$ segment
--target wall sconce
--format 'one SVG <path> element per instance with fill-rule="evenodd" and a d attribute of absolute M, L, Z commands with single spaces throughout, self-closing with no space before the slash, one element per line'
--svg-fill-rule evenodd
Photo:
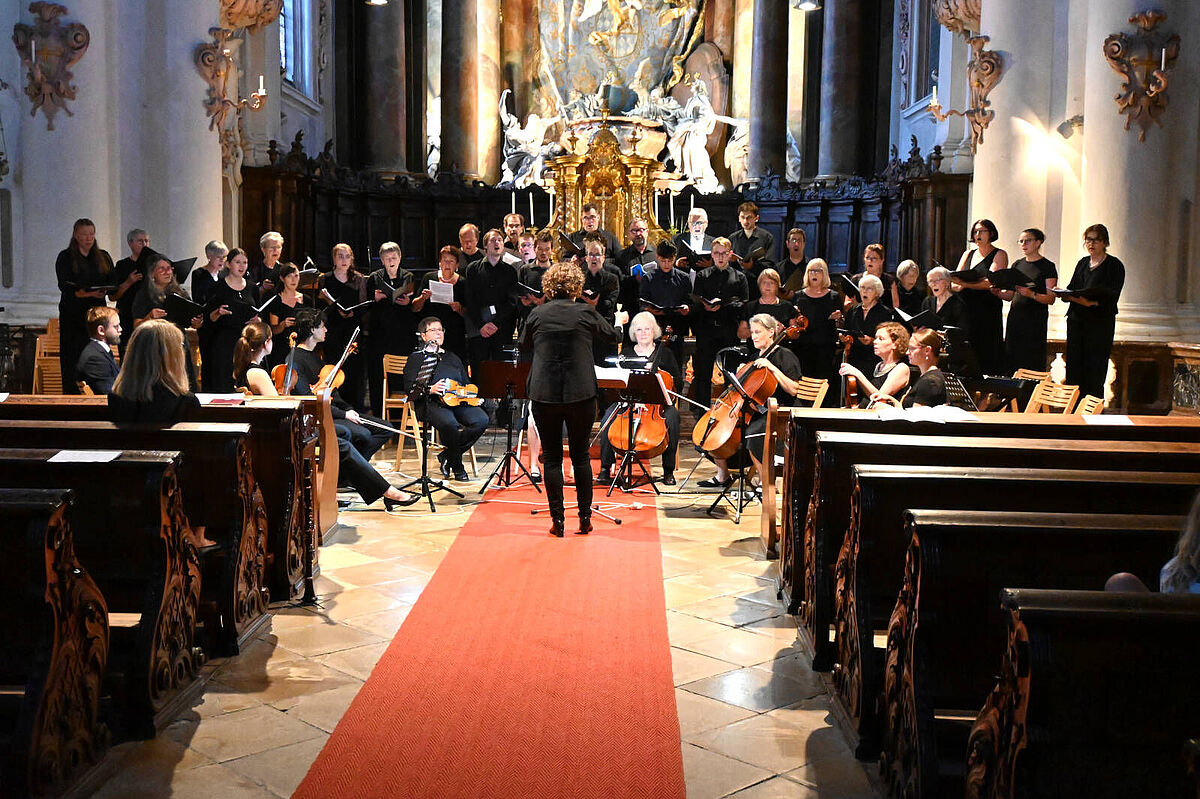
<path fill-rule="evenodd" d="M 232 29 L 215 27 L 208 30 L 214 41 L 197 46 L 194 57 L 197 70 L 209 87 L 204 105 L 210 121 L 210 130 L 223 127 L 229 111 L 245 108 L 258 112 L 263 106 L 267 96 L 263 75 L 259 79 L 259 91 L 251 93 L 250 97 L 231 100 L 229 94 L 237 95 L 237 85 L 240 72 L 232 51 L 242 44 L 239 39 L 234 39 Z"/>
<path fill-rule="evenodd" d="M 995 112 L 990 109 L 989 94 L 1002 78 L 1004 63 L 1000 53 L 984 49 L 991 37 L 979 35 L 970 37 L 966 40 L 972 51 L 972 56 L 967 66 L 970 107 L 964 111 L 951 110 L 944 112 L 938 100 L 935 85 L 928 109 L 937 121 L 942 122 L 953 116 L 963 116 L 971 125 L 971 150 L 974 154 L 984 139 L 983 133 L 995 116 Z"/>
<path fill-rule="evenodd" d="M 67 14 L 67 7 L 50 2 L 33 2 L 28 9 L 36 16 L 31 26 L 20 22 L 14 25 L 12 39 L 26 73 L 27 82 L 23 90 L 32 103 L 31 117 L 41 109 L 47 120 L 47 130 L 54 130 L 54 117 L 59 110 L 72 117 L 67 101 L 76 99 L 77 87 L 71 84 L 73 74 L 69 69 L 83 57 L 90 43 L 90 32 L 82 23 L 76 22 L 64 25 L 58 18 Z"/>
<path fill-rule="evenodd" d="M 1080 113 L 1065 120 L 1056 127 L 1056 131 L 1065 139 L 1069 139 L 1073 134 L 1075 130 L 1083 128 L 1084 118 Z"/>
<path fill-rule="evenodd" d="M 1124 130 L 1129 130 L 1132 121 L 1140 126 L 1139 141 L 1144 141 L 1146 132 L 1152 123 L 1162 124 L 1159 117 L 1167 108 L 1168 73 L 1179 54 L 1180 38 L 1177 34 L 1168 35 L 1155 29 L 1168 16 L 1159 10 L 1139 12 L 1128 19 L 1140 29 L 1131 35 L 1123 33 L 1109 35 L 1104 42 L 1104 55 L 1109 64 L 1123 79 L 1120 93 L 1114 97 L 1121 115 L 1126 115 Z"/>

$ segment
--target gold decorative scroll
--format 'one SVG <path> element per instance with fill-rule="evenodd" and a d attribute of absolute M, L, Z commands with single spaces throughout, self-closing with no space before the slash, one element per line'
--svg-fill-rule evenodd
<path fill-rule="evenodd" d="M 1146 132 L 1152 124 L 1162 124 L 1159 118 L 1167 107 L 1168 73 L 1179 54 L 1180 38 L 1177 34 L 1168 35 L 1156 28 L 1168 16 L 1161 11 L 1151 10 L 1132 15 L 1128 20 L 1139 28 L 1132 34 L 1118 33 L 1109 35 L 1104 42 L 1104 55 L 1109 64 L 1123 79 L 1120 92 L 1114 97 L 1120 115 L 1125 115 L 1125 130 L 1129 130 L 1131 123 L 1136 122 L 1140 128 L 1138 141 L 1145 141 Z"/>
<path fill-rule="evenodd" d="M 972 32 L 979 32 L 982 0 L 935 0 L 932 4 L 932 10 L 941 25 L 953 33 L 968 36 Z"/>
<path fill-rule="evenodd" d="M 240 28 L 245 28 L 252 33 L 276 20 L 282 11 L 283 0 L 220 0 L 220 22 L 222 26 L 235 29 Z"/>
<path fill-rule="evenodd" d="M 34 116 L 40 108 L 46 117 L 48 130 L 54 130 L 54 116 L 60 110 L 73 117 L 66 101 L 76 99 L 77 87 L 70 83 L 74 76 L 70 68 L 82 58 L 90 44 L 90 33 L 82 23 L 74 22 L 64 26 L 58 18 L 67 14 L 68 9 L 64 6 L 49 2 L 33 2 L 28 9 L 36 17 L 32 25 L 21 23 L 14 25 L 13 41 L 26 73 L 25 93 L 33 103 L 30 115 Z"/>

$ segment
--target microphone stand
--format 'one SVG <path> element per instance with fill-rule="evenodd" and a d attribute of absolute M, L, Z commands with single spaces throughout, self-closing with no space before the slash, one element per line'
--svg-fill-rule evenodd
<path fill-rule="evenodd" d="M 428 499 L 431 512 L 436 512 L 433 494 L 438 491 L 445 491 L 461 499 L 464 495 L 442 481 L 430 478 L 428 472 L 428 454 L 430 446 L 428 413 L 418 416 L 419 427 L 422 441 L 427 444 L 420 448 L 421 456 L 421 475 L 400 487 L 400 491 L 406 491 L 411 487 L 416 487 L 420 495 Z M 430 402 L 432 398 L 428 385 L 414 384 L 415 392 L 410 393 L 410 399 L 415 393 L 415 398 L 426 403 Z M 426 417 L 421 420 L 422 415 Z"/>

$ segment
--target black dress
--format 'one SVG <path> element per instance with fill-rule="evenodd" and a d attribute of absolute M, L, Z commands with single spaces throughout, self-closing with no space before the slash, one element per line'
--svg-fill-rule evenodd
<path fill-rule="evenodd" d="M 863 336 L 874 337 L 877 327 L 884 322 L 893 321 L 894 317 L 892 309 L 878 301 L 864 316 L 861 304 L 854 306 L 846 317 L 846 329 L 854 338 L 846 361 L 866 375 L 873 374 L 875 366 L 882 360 L 874 353 L 874 344 L 862 344 L 858 339 Z"/>
<path fill-rule="evenodd" d="M 167 293 L 177 293 L 187 299 L 188 295 L 187 291 L 179 287 L 177 292 L 169 288 L 163 296 L 157 300 L 152 299 L 150 290 L 151 284 L 150 277 L 139 283 L 131 309 L 134 319 L 144 319 L 149 315 L 151 310 L 156 308 L 165 309 L 165 304 Z M 183 353 L 185 369 L 189 385 L 189 390 L 194 393 L 199 390 L 200 386 L 192 351 L 187 339 L 187 328 L 178 326 L 183 334 Z M 202 330 L 208 325 L 202 324 L 198 331 Z"/>
<path fill-rule="evenodd" d="M 200 410 L 199 402 L 193 394 L 176 395 L 160 383 L 153 386 L 151 402 L 129 400 L 116 394 L 109 394 L 107 407 L 109 420 L 117 424 L 147 424 L 165 426 L 197 418 Z"/>
<path fill-rule="evenodd" d="M 965 301 L 968 335 L 978 360 L 983 375 L 1005 375 L 1002 313 L 1003 301 L 989 290 L 963 288 L 958 295 Z M 987 256 L 975 262 L 977 250 L 972 250 L 968 258 L 968 269 L 974 271 L 976 282 L 987 278 L 998 249 L 994 248 Z M 974 266 L 969 265 L 975 260 Z"/>
<path fill-rule="evenodd" d="M 246 318 L 244 309 L 237 306 L 256 305 L 258 297 L 256 288 L 247 280 L 244 288 L 240 290 L 233 289 L 225 278 L 216 283 L 205 306 L 207 318 L 204 325 L 212 328 L 210 345 L 211 361 L 202 363 L 203 383 L 206 389 L 215 393 L 231 393 L 234 389 L 233 366 L 233 353 Z M 228 306 L 232 313 L 220 316 L 213 322 L 212 312 L 223 305 Z"/>
<path fill-rule="evenodd" d="M 411 296 L 408 304 L 398 304 L 391 300 L 390 291 L 403 290 L 411 294 L 415 289 L 415 281 L 411 272 L 399 266 L 393 279 L 389 277 L 385 268 L 374 271 L 367 279 L 367 299 L 373 299 L 377 290 L 389 295 L 387 299 L 374 302 L 370 309 L 367 322 L 368 336 L 365 349 L 367 359 L 368 389 L 372 414 L 382 416 L 384 395 L 382 358 L 384 354 L 405 355 L 411 353 L 416 343 L 416 320 L 411 305 Z M 400 391 L 401 379 L 397 376 L 388 381 L 396 391 Z"/>
<path fill-rule="evenodd" d="M 826 395 L 824 406 L 836 406 L 838 402 L 838 371 L 837 354 L 838 350 L 837 323 L 829 317 L 836 311 L 841 311 L 843 306 L 842 296 L 832 289 L 822 296 L 814 299 L 802 290 L 793 294 L 792 301 L 797 309 L 808 321 L 808 326 L 793 343 L 792 349 L 798 357 L 802 372 L 805 376 L 817 379 L 829 379 L 831 388 Z"/>
<path fill-rule="evenodd" d="M 1049 306 L 1015 292 L 1008 313 L 1005 345 L 1007 360 L 1007 373 L 1012 375 L 1019 367 L 1043 372 L 1047 367 L 1047 327 L 1049 311 Z M 1012 268 L 1016 268 L 1036 283 L 1033 290 L 1039 294 L 1047 294 L 1046 281 L 1057 278 L 1056 265 L 1047 258 L 1041 258 L 1031 263 L 1023 258 L 1012 264 Z"/>
<path fill-rule="evenodd" d="M 299 298 L 295 305 L 288 305 L 282 298 L 280 293 L 264 313 L 263 321 L 270 323 L 270 316 L 281 322 L 287 319 L 294 319 L 300 310 L 312 307 L 303 301 L 303 295 L 298 295 Z M 281 332 L 272 334 L 272 350 L 267 362 L 270 367 L 284 363 L 291 348 L 289 341 L 291 335 L 294 331 L 294 327 L 284 327 Z"/>
<path fill-rule="evenodd" d="M 217 275 L 212 275 L 205 267 L 197 267 L 192 271 L 190 280 L 192 300 L 207 308 L 208 301 L 218 282 L 222 281 L 225 273 L 224 269 L 218 271 Z M 213 360 L 211 347 L 214 328 L 209 319 L 205 318 L 205 323 L 197 330 L 201 365 L 209 363 Z M 205 375 L 201 373 L 201 384 L 207 392 L 215 391 L 204 379 Z"/>
<path fill-rule="evenodd" d="M 755 315 L 763 313 L 772 317 L 785 327 L 797 316 L 797 311 L 792 302 L 780 299 L 776 304 L 769 304 L 762 302 L 760 298 L 747 303 L 742 307 L 742 318 L 748 322 Z"/>
<path fill-rule="evenodd" d="M 967 329 L 966 308 L 964 301 L 958 294 L 950 293 L 939 311 L 937 305 L 938 299 L 935 295 L 931 294 L 923 301 L 922 310 L 927 310 L 937 314 L 945 327 L 953 327 L 962 330 L 969 343 L 969 333 Z M 956 374 L 973 374 L 978 370 L 971 366 L 964 354 L 956 351 L 948 335 L 946 350 L 947 356 L 946 367 L 949 372 Z"/>
<path fill-rule="evenodd" d="M 899 309 L 910 315 L 915 315 L 921 311 L 926 294 L 919 282 L 910 289 L 905 289 L 901 283 L 897 280 L 896 287 L 900 302 Z"/>
<path fill-rule="evenodd" d="M 1098 306 L 1088 307 L 1072 302 L 1067 312 L 1066 372 L 1067 383 L 1080 386 L 1081 394 L 1103 397 L 1108 364 L 1112 349 L 1118 302 L 1125 278 L 1125 269 L 1121 261 L 1108 254 L 1093 270 L 1090 266 L 1090 258 L 1086 256 L 1077 263 L 1068 288 L 1072 290 L 1092 289 L 1097 292 Z"/>
<path fill-rule="evenodd" d="M 324 363 L 335 364 L 341 357 L 354 331 L 363 321 L 365 311 L 361 308 L 352 312 L 349 317 L 343 317 L 335 306 L 331 306 L 325 313 L 327 332 L 324 344 Z M 336 302 L 347 308 L 354 306 L 367 300 L 367 279 L 355 272 L 349 272 L 346 281 L 339 280 L 334 272 L 321 275 L 318 284 L 318 294 L 323 290 L 328 292 Z M 343 398 L 355 409 L 364 408 L 364 379 L 363 360 L 356 352 L 348 357 L 344 365 L 344 382 L 339 390 Z"/>
<path fill-rule="evenodd" d="M 60 357 L 63 391 L 67 394 L 78 394 L 75 376 L 75 368 L 84 347 L 90 338 L 86 326 L 86 313 L 90 308 L 105 305 L 105 298 L 76 297 L 75 293 L 79 288 L 116 284 L 115 269 L 108 253 L 93 246 L 90 259 L 83 257 L 73 245 L 57 255 L 55 268 L 60 297 L 59 303 Z"/>
<path fill-rule="evenodd" d="M 434 317 L 441 321 L 445 332 L 444 348 L 456 354 L 465 363 L 467 359 L 466 328 L 462 313 L 457 312 L 449 305 L 435 302 L 431 299 L 427 299 L 420 310 L 416 314 L 417 318 Z M 453 299 L 461 305 L 465 305 L 466 283 L 460 274 L 453 287 Z M 420 281 L 420 291 L 427 290 L 432 282 L 440 282 L 439 273 L 436 269 L 423 275 Z"/>
<path fill-rule="evenodd" d="M 903 408 L 911 408 L 915 404 L 931 407 L 946 404 L 947 398 L 945 376 L 940 369 L 932 368 L 919 377 L 904 396 L 902 402 Z"/>

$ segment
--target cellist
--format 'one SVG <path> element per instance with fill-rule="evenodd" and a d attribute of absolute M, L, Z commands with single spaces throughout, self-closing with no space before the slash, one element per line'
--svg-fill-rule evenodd
<path fill-rule="evenodd" d="M 766 313 L 760 313 L 751 317 L 749 321 L 753 357 L 751 363 L 753 367 L 769 369 L 777 380 L 777 388 L 774 395 L 781 407 L 794 406 L 801 376 L 800 364 L 795 354 L 785 346 L 771 347 L 782 326 L 778 320 Z M 748 423 L 745 436 L 747 450 L 762 480 L 762 468 L 761 459 L 766 427 L 766 403 L 761 407 L 753 409 L 753 417 Z M 716 476 L 697 482 L 699 487 L 728 487 L 732 482 L 727 460 L 723 458 L 713 458 L 716 469 Z"/>
<path fill-rule="evenodd" d="M 660 340 L 664 334 L 652 313 L 643 311 L 634 316 L 629 325 L 630 342 L 623 345 L 618 365 L 627 368 L 642 368 L 649 363 L 653 363 L 656 369 L 664 371 L 670 375 L 676 390 L 680 390 L 682 385 L 682 370 L 670 346 Z M 674 474 L 677 458 L 681 421 L 678 409 L 672 405 L 664 410 L 663 414 L 668 437 L 667 446 L 661 455 L 663 475 L 660 481 L 663 485 L 672 486 L 676 484 Z M 600 472 L 596 479 L 597 484 L 608 485 L 612 483 L 612 468 L 616 460 L 616 452 L 608 437 L 608 430 L 619 404 L 615 403 L 607 409 L 602 417 L 605 421 L 600 434 Z"/>

